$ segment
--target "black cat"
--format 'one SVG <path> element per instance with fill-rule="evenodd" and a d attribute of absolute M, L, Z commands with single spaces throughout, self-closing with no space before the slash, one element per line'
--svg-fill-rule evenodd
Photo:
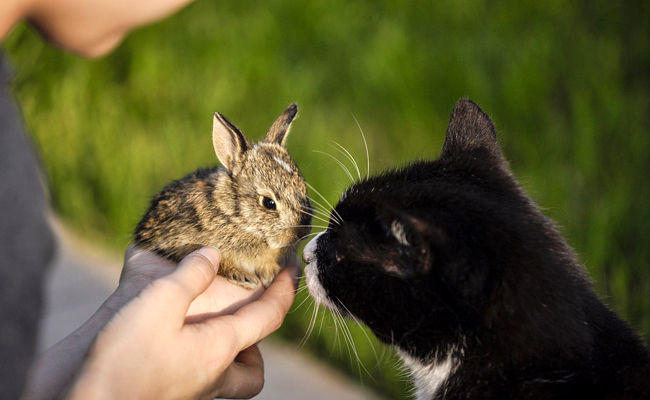
<path fill-rule="evenodd" d="M 552 221 L 545 217 L 517 183 L 498 146 L 493 122 L 479 107 L 467 99 L 457 102 L 451 117 L 441 155 L 436 161 L 422 161 L 358 182 L 346 191 L 330 216 L 329 228 L 310 242 L 304 252 L 306 283 L 315 301 L 363 321 L 382 342 L 395 345 L 414 377 L 418 399 L 650 399 L 650 355 L 632 329 L 599 299 L 582 267 Z"/>

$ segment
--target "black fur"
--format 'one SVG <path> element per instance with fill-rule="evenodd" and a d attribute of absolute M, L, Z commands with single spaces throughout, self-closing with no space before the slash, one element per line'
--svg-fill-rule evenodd
<path fill-rule="evenodd" d="M 453 112 L 439 160 L 417 162 L 356 183 L 345 193 L 333 211 L 328 230 L 305 249 L 307 283 L 315 278 L 332 306 L 363 321 L 385 343 L 396 345 L 405 356 L 425 365 L 435 365 L 449 358 L 454 366 L 433 394 L 421 390 L 418 398 L 457 399 L 650 399 L 650 356 L 632 329 L 600 300 L 584 270 L 552 221 L 544 216 L 516 182 L 498 146 L 495 128 L 487 115 L 470 100 L 459 100 Z"/>

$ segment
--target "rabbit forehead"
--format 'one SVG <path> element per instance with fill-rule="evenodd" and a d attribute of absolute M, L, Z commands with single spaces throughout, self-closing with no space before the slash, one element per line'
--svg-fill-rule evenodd
<path fill-rule="evenodd" d="M 263 184 L 277 196 L 285 198 L 287 197 L 287 191 L 300 197 L 304 197 L 307 193 L 306 186 L 302 177 L 296 165 L 287 152 L 283 147 L 276 144 L 264 143 L 258 143 L 247 152 L 246 162 L 248 166 L 247 170 L 256 178 L 255 181 Z M 290 195 L 288 197 L 294 197 Z"/>
<path fill-rule="evenodd" d="M 272 178 L 295 179 L 299 172 L 297 167 L 285 149 L 278 145 L 274 144 L 260 143 L 250 150 L 248 160 L 257 171 L 263 175 L 267 175 Z"/>

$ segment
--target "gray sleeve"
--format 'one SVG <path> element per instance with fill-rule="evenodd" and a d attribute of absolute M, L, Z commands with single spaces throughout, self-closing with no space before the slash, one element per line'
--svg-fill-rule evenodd
<path fill-rule="evenodd" d="M 47 206 L 42 175 L 37 156 L 29 139 L 24 132 L 20 114 L 11 92 L 11 71 L 9 63 L 0 51 L 0 386 L 3 398 L 19 398 L 24 385 L 27 369 L 34 356 L 41 313 L 44 274 L 53 256 L 55 246 L 54 239 L 47 220 Z"/>

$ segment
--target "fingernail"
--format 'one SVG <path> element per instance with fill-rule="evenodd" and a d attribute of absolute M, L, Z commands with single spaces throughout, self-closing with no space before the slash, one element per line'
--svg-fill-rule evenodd
<path fill-rule="evenodd" d="M 299 285 L 302 275 L 302 269 L 300 263 L 299 263 L 289 266 L 294 270 L 290 271 L 293 278 L 294 288 L 297 289 Z"/>
<path fill-rule="evenodd" d="M 221 257 L 221 255 L 218 249 L 214 247 L 203 247 L 196 251 L 206 258 L 210 262 L 215 274 L 218 270 L 219 264 Z"/>

